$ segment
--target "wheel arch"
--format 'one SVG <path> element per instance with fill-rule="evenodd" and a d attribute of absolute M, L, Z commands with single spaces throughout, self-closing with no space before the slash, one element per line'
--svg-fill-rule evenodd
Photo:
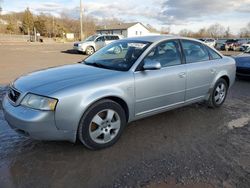
<path fill-rule="evenodd" d="M 91 47 L 95 50 L 93 51 L 96 51 L 96 49 L 94 45 L 89 45 L 85 48 L 88 49 L 86 48 Z"/>
<path fill-rule="evenodd" d="M 229 77 L 226 75 L 222 76 L 218 79 L 224 79 L 227 83 L 228 87 L 230 87 L 230 83 L 231 85 Z"/>
<path fill-rule="evenodd" d="M 210 89 L 214 89 L 213 88 L 218 80 L 222 78 L 223 79 L 227 82 L 229 88 L 231 86 L 231 82 L 230 77 L 226 71 L 222 71 L 218 73 L 214 79 L 210 87 Z"/>
<path fill-rule="evenodd" d="M 82 117 L 86 112 L 86 110 L 87 112 L 89 108 L 98 102 L 103 100 L 108 99 L 113 101 L 117 103 L 122 107 L 125 112 L 126 117 L 126 121 L 128 122 L 130 114 L 129 107 L 127 103 L 122 97 L 114 95 L 108 95 L 106 96 L 105 96 L 97 98 L 89 103 L 85 108 L 84 112 L 82 113 Z"/>

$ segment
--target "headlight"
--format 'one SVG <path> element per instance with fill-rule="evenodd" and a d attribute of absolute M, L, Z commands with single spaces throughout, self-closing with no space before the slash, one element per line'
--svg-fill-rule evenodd
<path fill-rule="evenodd" d="M 21 103 L 21 105 L 32 108 L 40 110 L 43 110 L 54 111 L 56 107 L 58 100 L 56 99 L 51 98 L 37 95 L 33 94 L 27 94 L 24 98 Z"/>

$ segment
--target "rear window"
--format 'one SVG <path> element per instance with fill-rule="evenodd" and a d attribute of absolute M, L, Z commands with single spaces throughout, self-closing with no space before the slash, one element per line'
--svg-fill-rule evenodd
<path fill-rule="evenodd" d="M 118 40 L 120 38 L 117 36 L 106 36 L 105 39 L 108 40 Z"/>
<path fill-rule="evenodd" d="M 217 53 L 217 52 L 212 49 L 208 47 L 207 48 L 207 49 L 209 53 L 212 60 L 219 59 L 223 58 Z"/>
<path fill-rule="evenodd" d="M 214 42 L 214 40 L 212 39 L 207 39 L 207 42 Z"/>
<path fill-rule="evenodd" d="M 205 48 L 201 43 L 195 41 L 183 40 L 181 41 L 186 60 L 186 63 L 193 63 L 197 62 L 206 61 L 210 59 L 209 56 L 208 52 Z"/>
<path fill-rule="evenodd" d="M 227 40 L 226 43 L 233 43 L 238 42 L 238 40 L 230 39 L 232 40 Z"/>

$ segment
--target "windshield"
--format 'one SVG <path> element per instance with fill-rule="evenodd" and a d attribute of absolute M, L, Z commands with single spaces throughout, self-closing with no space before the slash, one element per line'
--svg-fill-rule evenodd
<path fill-rule="evenodd" d="M 127 40 L 123 40 L 125 41 L 120 41 L 114 42 L 98 51 L 91 56 L 90 56 L 83 62 L 88 65 L 109 69 L 121 71 L 128 71 L 139 57 L 151 43 L 149 42 L 137 41 Z"/>
<path fill-rule="evenodd" d="M 250 47 L 248 47 L 245 52 L 246 53 L 250 53 Z"/>
<path fill-rule="evenodd" d="M 235 39 L 229 39 L 231 40 L 227 40 L 226 43 L 234 43 L 239 41 Z"/>
<path fill-rule="evenodd" d="M 99 35 L 95 35 L 91 36 L 84 40 L 87 41 L 94 41 L 98 36 Z"/>

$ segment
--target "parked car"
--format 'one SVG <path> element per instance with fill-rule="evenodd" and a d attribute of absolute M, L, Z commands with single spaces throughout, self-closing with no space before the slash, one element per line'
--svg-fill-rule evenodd
<path fill-rule="evenodd" d="M 248 47 L 249 49 L 250 45 L 250 41 L 248 41 L 248 42 L 241 45 L 240 51 L 246 51 Z"/>
<path fill-rule="evenodd" d="M 228 40 L 226 39 L 219 39 L 216 41 L 215 48 L 215 49 L 219 50 L 223 50 L 226 42 Z"/>
<path fill-rule="evenodd" d="M 74 142 L 78 139 L 86 146 L 91 149 L 100 149 L 113 145 L 120 137 L 127 123 L 159 113 L 193 103 L 206 100 L 209 106 L 215 108 L 219 107 L 224 103 L 229 88 L 233 85 L 235 78 L 235 62 L 233 58 L 227 57 L 197 40 L 172 36 L 162 36 L 152 36 L 122 39 L 114 42 L 99 50 L 79 64 L 67 65 L 40 71 L 18 78 L 10 87 L 8 94 L 4 98 L 3 105 L 4 116 L 11 127 L 17 131 L 35 139 L 46 140 L 66 140 Z"/>
<path fill-rule="evenodd" d="M 215 47 L 216 43 L 216 40 L 211 38 L 205 38 L 201 39 L 198 39 L 205 43 L 209 46 L 211 47 Z"/>
<path fill-rule="evenodd" d="M 234 57 L 236 62 L 236 75 L 239 77 L 250 77 L 250 47 L 248 47 L 246 51 L 243 53 L 239 55 Z"/>
<path fill-rule="evenodd" d="M 236 51 L 240 50 L 241 45 L 245 43 L 247 41 L 244 39 L 231 39 L 227 40 L 225 44 L 222 48 L 227 51 L 230 50 Z"/>
<path fill-rule="evenodd" d="M 78 52 L 85 53 L 88 55 L 92 55 L 94 52 L 116 40 L 123 38 L 121 35 L 113 35 L 109 34 L 107 35 L 94 35 L 87 38 L 86 40 L 79 42 L 74 43 L 73 49 L 77 50 Z"/>

